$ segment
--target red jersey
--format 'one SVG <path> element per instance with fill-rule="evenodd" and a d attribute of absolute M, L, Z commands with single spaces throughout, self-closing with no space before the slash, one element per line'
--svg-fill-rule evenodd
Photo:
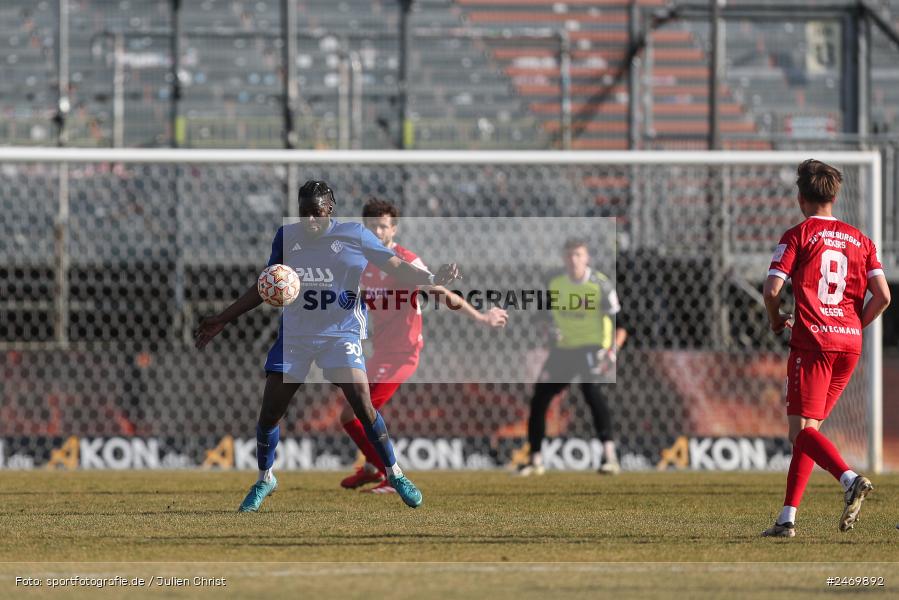
<path fill-rule="evenodd" d="M 421 309 L 419 303 L 411 301 L 412 291 L 408 290 L 409 286 L 398 281 L 369 262 L 361 277 L 361 284 L 367 296 L 372 298 L 368 313 L 372 323 L 372 337 L 374 355 L 391 354 L 417 355 L 423 346 Z M 399 258 L 421 269 L 428 269 L 417 255 L 397 244 L 392 248 Z M 397 296 L 398 289 L 404 291 L 403 296 Z"/>
<path fill-rule="evenodd" d="M 868 278 L 883 275 L 882 266 L 877 257 L 875 245 L 857 229 L 832 217 L 811 217 L 786 232 L 775 250 L 768 274 L 786 279 L 792 278 L 795 301 L 795 322 L 792 328 L 790 347 L 806 350 L 841 352 L 860 354 L 862 347 L 861 317 Z"/>

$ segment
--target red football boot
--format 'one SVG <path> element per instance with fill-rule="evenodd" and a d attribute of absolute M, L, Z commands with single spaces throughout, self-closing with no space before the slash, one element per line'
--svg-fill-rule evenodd
<path fill-rule="evenodd" d="M 367 470 L 363 467 L 359 467 L 355 473 L 343 479 L 340 484 L 343 488 L 350 489 L 354 489 L 370 483 L 379 483 L 386 480 L 384 474 L 377 471 L 372 472 Z"/>

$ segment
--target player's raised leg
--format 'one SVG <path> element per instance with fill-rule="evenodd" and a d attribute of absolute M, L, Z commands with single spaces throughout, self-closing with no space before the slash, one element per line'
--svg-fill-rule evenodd
<path fill-rule="evenodd" d="M 376 411 L 371 402 L 368 379 L 364 370 L 355 368 L 338 368 L 325 370 L 325 376 L 340 387 L 357 417 L 362 423 L 368 439 L 374 447 L 386 470 L 389 482 L 407 505 L 414 509 L 422 504 L 422 494 L 412 482 L 403 473 L 396 460 L 385 422 L 380 414 Z"/>
<path fill-rule="evenodd" d="M 845 532 L 853 528 L 864 500 L 874 487 L 869 479 L 861 475 L 856 475 L 852 470 L 842 472 L 838 479 L 843 487 L 845 506 L 840 518 L 839 525 L 840 530 Z M 859 355 L 843 354 L 836 357 L 833 363 L 832 375 L 826 403 L 825 413 L 828 417 L 850 380 L 859 359 Z"/>
<path fill-rule="evenodd" d="M 873 486 L 869 480 L 851 470 L 831 441 L 818 431 L 816 426 L 807 426 L 800 431 L 796 437 L 794 447 L 806 454 L 817 464 L 832 474 L 843 487 L 844 493 L 845 506 L 840 519 L 839 527 L 842 532 L 853 528 L 858 516 L 862 503 L 869 492 L 873 490 Z"/>
<path fill-rule="evenodd" d="M 873 487 L 868 479 L 855 473 L 847 464 L 833 443 L 819 431 L 821 425 L 831 412 L 849 381 L 858 360 L 858 354 L 828 353 L 813 357 L 794 351 L 791 355 L 792 361 L 788 379 L 793 382 L 791 391 L 808 391 L 810 396 L 795 393 L 788 397 L 791 402 L 788 412 L 797 402 L 802 408 L 803 416 L 789 415 L 790 435 L 794 448 L 794 454 L 800 456 L 804 455 L 830 473 L 842 486 L 844 493 L 844 504 L 839 523 L 840 530 L 845 532 L 853 528 L 864 500 Z M 820 371 L 823 375 L 817 376 Z"/>
<path fill-rule="evenodd" d="M 774 525 L 761 533 L 767 537 L 794 537 L 797 511 L 815 462 L 830 473 L 840 482 L 845 494 L 845 502 L 840 520 L 840 530 L 845 531 L 852 528 L 865 496 L 874 487 L 864 478 L 860 477 L 849 468 L 836 448 L 818 429 L 829 415 L 849 380 L 858 358 L 854 353 L 815 352 L 794 348 L 789 355 L 787 379 L 787 408 L 790 440 L 793 446 L 793 454 L 788 474 L 784 505 Z"/>
<path fill-rule="evenodd" d="M 344 430 L 348 433 L 364 456 L 366 461 L 356 472 L 340 481 L 343 488 L 354 489 L 369 483 L 378 483 L 375 487 L 363 490 L 367 493 L 387 494 L 395 493 L 387 478 L 386 470 L 374 447 L 369 440 L 361 422 L 354 414 L 351 407 L 347 405 L 341 415 Z M 401 381 L 389 378 L 385 381 L 371 382 L 369 386 L 370 396 L 373 407 L 379 411 L 390 400 L 401 385 Z M 405 379 L 407 375 L 403 371 L 392 370 L 394 375 Z"/>
<path fill-rule="evenodd" d="M 843 488 L 845 505 L 840 519 L 839 528 L 844 532 L 853 528 L 864 500 L 868 493 L 873 491 L 873 486 L 869 480 L 850 469 L 832 442 L 818 431 L 822 421 L 797 415 L 789 415 L 790 438 L 793 443 L 793 455 L 788 473 L 786 494 L 783 508 L 774 525 L 763 532 L 762 536 L 779 537 L 793 537 L 795 533 L 795 519 L 802 496 L 815 463 L 831 473 L 839 482 Z"/>
<path fill-rule="evenodd" d="M 239 507 L 238 512 L 257 512 L 265 498 L 274 493 L 277 487 L 277 480 L 272 471 L 276 449 L 279 439 L 279 422 L 286 412 L 290 401 L 301 384 L 284 382 L 282 373 L 268 372 L 262 405 L 257 425 L 257 456 L 259 471 L 258 478 Z"/>
<path fill-rule="evenodd" d="M 859 475 L 849 468 L 832 442 L 817 430 L 816 426 L 808 426 L 799 431 L 793 446 L 810 456 L 814 462 L 832 474 L 841 485 L 844 491 L 845 506 L 839 522 L 839 529 L 844 532 L 853 528 L 858 516 L 862 503 L 869 492 L 873 490 L 873 486 L 867 478 Z"/>
<path fill-rule="evenodd" d="M 370 483 L 380 483 L 386 480 L 386 470 L 376 450 L 369 440 L 361 421 L 356 416 L 351 406 L 347 403 L 341 414 L 342 427 L 356 445 L 365 458 L 365 463 L 352 474 L 344 478 L 341 482 L 341 486 L 348 489 L 354 489 Z"/>
<path fill-rule="evenodd" d="M 371 396 L 372 404 L 376 410 L 380 411 L 383 406 L 391 399 L 402 383 L 399 381 L 391 381 L 390 379 L 371 384 L 369 388 Z M 377 485 L 360 491 L 364 493 L 381 494 L 392 494 L 397 492 L 391 485 L 389 480 L 385 477 L 385 479 Z M 373 464 L 377 468 L 381 469 L 382 473 L 386 473 L 380 460 Z"/>

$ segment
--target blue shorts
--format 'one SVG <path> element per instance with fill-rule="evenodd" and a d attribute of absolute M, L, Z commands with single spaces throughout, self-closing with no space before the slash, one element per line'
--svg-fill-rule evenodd
<path fill-rule="evenodd" d="M 353 368 L 365 371 L 365 360 L 359 336 L 351 334 L 343 337 L 331 336 L 324 336 L 293 338 L 287 341 L 280 335 L 270 350 L 265 365 L 266 372 L 285 373 L 291 382 L 303 383 L 314 361 L 323 370 L 338 368 Z"/>

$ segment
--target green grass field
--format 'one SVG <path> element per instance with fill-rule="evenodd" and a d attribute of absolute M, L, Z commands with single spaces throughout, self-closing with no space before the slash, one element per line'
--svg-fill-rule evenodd
<path fill-rule="evenodd" d="M 782 501 L 784 474 L 702 473 L 644 473 L 605 478 L 589 473 L 551 473 L 541 478 L 519 479 L 497 472 L 436 472 L 412 474 L 426 496 L 422 508 L 407 509 L 396 496 L 374 496 L 340 489 L 338 473 L 281 473 L 279 490 L 256 515 L 234 512 L 255 474 L 230 472 L 102 472 L 6 472 L 0 475 L 0 587 L 0 599 L 15 591 L 26 597 L 53 596 L 60 590 L 15 588 L 15 577 L 117 574 L 136 576 L 227 577 L 228 588 L 129 589 L 127 596 L 190 597 L 254 594 L 266 580 L 276 582 L 265 596 L 293 597 L 298 585 L 308 594 L 371 596 L 373 592 L 395 595 L 396 580 L 412 597 L 547 597 L 548 593 L 590 597 L 602 591 L 644 597 L 676 595 L 733 597 L 736 592 L 766 596 L 790 588 L 792 597 L 848 590 L 825 586 L 825 577 L 883 576 L 885 585 L 867 591 L 888 593 L 899 589 L 899 476 L 878 476 L 855 531 L 843 534 L 836 529 L 842 501 L 839 486 L 827 475 L 816 473 L 808 487 L 793 541 L 762 539 L 757 534 L 773 520 Z M 66 597 L 96 597 L 96 589 L 66 591 Z M 124 588 L 103 590 L 104 597 L 126 597 Z"/>

